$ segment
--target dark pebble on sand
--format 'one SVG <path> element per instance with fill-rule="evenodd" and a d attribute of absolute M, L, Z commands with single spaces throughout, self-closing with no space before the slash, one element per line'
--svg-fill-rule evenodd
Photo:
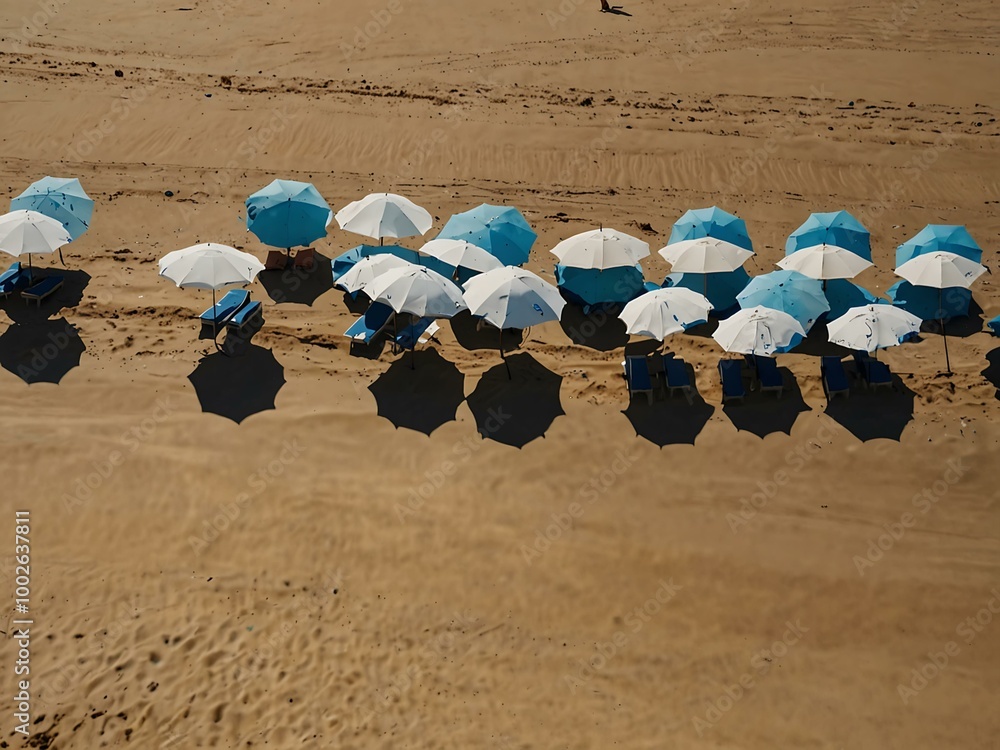
<path fill-rule="evenodd" d="M 114 73 L 115 77 L 122 78 L 124 75 L 123 71 L 119 70 L 116 69 Z"/>
<path fill-rule="evenodd" d="M 165 190 L 164 195 L 167 197 L 171 197 L 174 195 L 173 191 L 169 190 Z"/>

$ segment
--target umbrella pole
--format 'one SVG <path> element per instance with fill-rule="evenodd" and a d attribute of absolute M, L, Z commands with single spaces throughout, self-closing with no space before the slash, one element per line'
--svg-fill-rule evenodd
<path fill-rule="evenodd" d="M 948 351 L 946 328 L 942 300 L 943 290 L 939 289 L 939 315 L 941 316 L 939 320 L 941 326 L 946 362 L 946 374 L 950 375 L 951 373 L 949 352 Z"/>
<path fill-rule="evenodd" d="M 505 366 L 509 379 L 512 379 L 512 374 L 503 348 L 503 344 L 502 339 L 503 329 L 499 327 L 499 346 L 500 354 Z"/>
<path fill-rule="evenodd" d="M 213 287 L 212 291 L 213 299 L 213 328 L 214 338 L 217 339 L 218 335 L 218 310 L 216 300 L 216 291 Z"/>

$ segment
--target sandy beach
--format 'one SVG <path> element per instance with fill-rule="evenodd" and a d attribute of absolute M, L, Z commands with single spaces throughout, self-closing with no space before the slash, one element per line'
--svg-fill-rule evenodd
<path fill-rule="evenodd" d="M 1000 267 L 1000 16 L 994 3 L 678 2 L 624 1 L 625 15 L 599 13 L 597 0 L 526 4 L 360 0 L 352 4 L 46 0 L 0 7 L 3 114 L 0 172 L 6 202 L 43 175 L 79 177 L 96 204 L 91 230 L 58 255 L 34 260 L 65 275 L 66 286 L 36 310 L 13 298 L 0 303 L 0 492 L 10 528 L 0 555 L 2 593 L 12 601 L 0 646 L 4 673 L 1 747 L 542 749 L 1000 748 L 1000 496 L 994 476 L 1000 438 L 1000 343 L 982 324 L 1000 312 L 997 277 L 986 273 L 973 287 L 975 315 L 949 328 L 950 377 L 938 332 L 878 354 L 898 377 L 894 392 L 855 393 L 828 408 L 812 341 L 778 360 L 787 380 L 783 398 L 753 392 L 745 405 L 722 405 L 717 362 L 724 354 L 708 332 L 674 336 L 669 345 L 694 366 L 698 397 L 630 401 L 621 375 L 625 332 L 619 320 L 573 313 L 528 331 L 506 374 L 495 346 L 467 317 L 448 324 L 414 356 L 352 357 L 344 334 L 359 308 L 329 284 L 330 261 L 364 239 L 335 228 L 315 245 L 322 262 L 308 275 L 263 274 L 250 288 L 267 321 L 241 357 L 225 357 L 197 333 L 210 293 L 177 288 L 156 275 L 160 256 L 198 242 L 223 242 L 263 258 L 266 250 L 241 221 L 246 197 L 278 176 L 313 183 L 335 209 L 376 190 L 402 193 L 432 212 L 434 229 L 403 244 L 417 249 L 454 214 L 485 202 L 518 206 L 539 235 L 527 267 L 554 283 L 552 246 L 601 223 L 637 235 L 653 248 L 644 275 L 658 284 L 671 269 L 656 253 L 685 209 L 717 205 L 746 219 L 757 254 L 745 265 L 752 276 L 774 270 L 788 235 L 813 211 L 849 210 L 871 230 L 874 266 L 855 281 L 880 296 L 894 283 L 895 248 L 928 223 L 967 225 L 992 272 Z M 17 677 L 14 511 L 31 512 L 30 737 L 16 731 Z"/>

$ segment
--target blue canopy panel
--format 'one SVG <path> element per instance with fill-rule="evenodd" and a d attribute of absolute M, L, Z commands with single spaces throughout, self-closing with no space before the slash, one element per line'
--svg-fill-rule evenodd
<path fill-rule="evenodd" d="M 804 248 L 824 244 L 833 245 L 844 248 L 869 261 L 872 260 L 870 240 L 870 232 L 854 217 L 846 211 L 824 213 L 814 213 L 798 228 L 791 234 L 786 242 L 786 256 Z"/>
<path fill-rule="evenodd" d="M 381 254 L 391 254 L 415 264 L 421 265 L 439 273 L 447 278 L 452 279 L 454 268 L 436 258 L 422 255 L 414 250 L 395 245 L 374 246 L 370 245 L 361 245 L 347 251 L 333 260 L 332 265 L 332 277 L 334 281 L 338 279 L 364 257 Z"/>
<path fill-rule="evenodd" d="M 575 268 L 562 265 L 555 266 L 557 285 L 566 301 L 587 307 L 610 303 L 624 304 L 646 292 L 641 268 L 638 264 L 633 267 L 621 267 L 604 270 Z"/>
<path fill-rule="evenodd" d="M 963 225 L 928 225 L 915 236 L 898 247 L 896 253 L 896 268 L 917 256 L 931 252 L 951 252 L 978 263 L 982 263 L 982 250 Z"/>
<path fill-rule="evenodd" d="M 847 279 L 835 279 L 826 281 L 825 294 L 831 309 L 823 316 L 828 320 L 833 320 L 845 314 L 850 308 L 885 303 L 883 299 L 877 297 L 865 289 Z"/>
<path fill-rule="evenodd" d="M 453 215 L 439 233 L 438 238 L 464 240 L 485 249 L 506 265 L 519 266 L 527 262 L 537 235 L 517 209 L 510 206 L 497 206 L 484 203 L 477 207 L 465 212 Z"/>
<path fill-rule="evenodd" d="M 737 297 L 740 306 L 746 308 L 761 306 L 785 312 L 797 320 L 807 332 L 829 309 L 829 304 L 822 291 L 822 282 L 805 276 L 799 272 L 781 270 L 753 277 L 747 286 Z"/>
<path fill-rule="evenodd" d="M 93 200 L 87 195 L 78 179 L 74 178 L 59 178 L 47 176 L 31 185 L 20 195 L 11 201 L 11 210 L 32 210 L 59 221 L 74 240 L 78 238 L 89 228 L 94 206 Z"/>
<path fill-rule="evenodd" d="M 753 248 L 748 232 L 745 221 L 717 207 L 689 210 L 674 224 L 667 244 L 673 244 L 680 241 L 710 237 L 728 242 L 752 252 Z"/>
<path fill-rule="evenodd" d="M 308 183 L 277 179 L 248 198 L 245 203 L 247 210 L 246 227 L 265 244 L 273 247 L 286 248 L 306 246 L 328 234 L 326 228 L 333 218 L 333 212 L 314 186 Z"/>
<path fill-rule="evenodd" d="M 952 318 L 968 316 L 972 297 L 971 290 L 959 287 L 940 290 L 928 287 L 914 286 L 910 282 L 903 280 L 891 286 L 887 293 L 893 305 L 903 309 L 924 320 L 948 320 Z"/>
<path fill-rule="evenodd" d="M 1000 314 L 987 322 L 987 326 L 992 333 L 996 336 L 1000 336 Z"/>
<path fill-rule="evenodd" d="M 749 283 L 750 277 L 745 268 L 741 267 L 731 272 L 706 274 L 692 273 L 672 273 L 665 278 L 662 286 L 666 288 L 680 286 L 705 295 L 713 305 L 712 316 L 723 318 L 739 309 L 737 296 Z"/>

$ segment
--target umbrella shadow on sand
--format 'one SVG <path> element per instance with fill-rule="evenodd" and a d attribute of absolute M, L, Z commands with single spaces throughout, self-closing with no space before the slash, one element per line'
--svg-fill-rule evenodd
<path fill-rule="evenodd" d="M 451 362 L 444 359 L 434 348 L 413 352 L 393 362 L 368 388 L 376 400 L 378 415 L 387 419 L 397 428 L 409 429 L 428 435 L 446 423 L 455 420 L 459 405 L 465 400 L 464 389 L 465 375 Z"/>
<path fill-rule="evenodd" d="M 668 396 L 649 405 L 645 397 L 640 395 L 632 399 L 627 409 L 621 411 L 631 423 L 637 435 L 661 448 L 667 445 L 684 444 L 694 445 L 698 436 L 715 412 L 715 407 L 707 403 L 695 388 L 686 395 Z M 692 366 L 688 365 L 690 381 L 695 382 Z"/>
<path fill-rule="evenodd" d="M 36 268 L 34 270 L 34 278 L 39 281 L 50 276 L 58 276 L 63 278 L 63 286 L 39 304 L 21 299 L 20 291 L 7 297 L 0 306 L 13 321 L 20 323 L 40 323 L 64 309 L 77 307 L 83 300 L 84 293 L 92 277 L 84 271 L 55 268 Z"/>
<path fill-rule="evenodd" d="M 460 346 L 469 351 L 484 350 L 491 350 L 499 355 L 501 343 L 501 334 L 496 327 L 473 316 L 467 311 L 462 311 L 450 319 L 451 328 Z M 504 329 L 502 333 L 502 343 L 504 351 L 512 351 L 519 348 L 527 336 L 528 329 Z"/>
<path fill-rule="evenodd" d="M 296 268 L 290 264 L 283 270 L 264 270 L 257 277 L 270 299 L 276 303 L 292 303 L 312 306 L 320 296 L 333 288 L 332 263 L 330 259 L 316 252 L 312 268 Z"/>
<path fill-rule="evenodd" d="M 912 421 L 915 395 L 902 381 L 897 375 L 892 375 L 893 383 L 891 393 L 883 389 L 869 390 L 855 383 L 848 398 L 838 397 L 827 404 L 825 414 L 841 425 L 863 442 L 879 438 L 899 441 L 907 425 Z"/>
<path fill-rule="evenodd" d="M 752 433 L 761 438 L 773 433 L 784 433 L 790 435 L 792 428 L 800 413 L 812 410 L 804 400 L 794 375 L 786 368 L 777 368 L 783 380 L 783 391 L 780 398 L 773 392 L 761 392 L 757 383 L 748 384 L 745 403 L 728 403 L 723 406 L 723 411 L 738 430 Z"/>
<path fill-rule="evenodd" d="M 997 390 L 995 395 L 996 399 L 1000 399 L 1000 347 L 987 353 L 986 358 L 989 364 L 981 373 Z"/>
<path fill-rule="evenodd" d="M 579 305 L 568 303 L 564 307 L 560 323 L 564 332 L 574 344 L 600 351 L 609 351 L 624 347 L 629 341 L 629 336 L 626 331 L 626 325 L 618 316 L 621 310 L 621 305 L 600 305 L 591 310 L 589 314 L 585 314 Z"/>
<path fill-rule="evenodd" d="M 276 408 L 275 402 L 277 394 L 285 383 L 284 368 L 277 360 L 271 350 L 250 344 L 240 356 L 230 356 L 219 351 L 204 357 L 189 377 L 199 399 L 203 412 L 216 414 L 238 423 L 255 414 Z"/>
<path fill-rule="evenodd" d="M 504 363 L 500 363 L 484 373 L 472 394 L 467 399 L 482 438 L 519 448 L 545 435 L 554 420 L 565 413 L 561 405 L 560 396 L 562 377 L 542 365 L 528 353 L 520 353 L 507 358 L 506 363 L 510 368 L 510 376 Z"/>
<path fill-rule="evenodd" d="M 68 372 L 79 365 L 81 357 L 86 348 L 75 327 L 62 318 L 31 323 L 19 323 L 9 326 L 0 337 L 0 366 L 16 375 L 28 384 L 44 382 L 58 384 Z"/>

